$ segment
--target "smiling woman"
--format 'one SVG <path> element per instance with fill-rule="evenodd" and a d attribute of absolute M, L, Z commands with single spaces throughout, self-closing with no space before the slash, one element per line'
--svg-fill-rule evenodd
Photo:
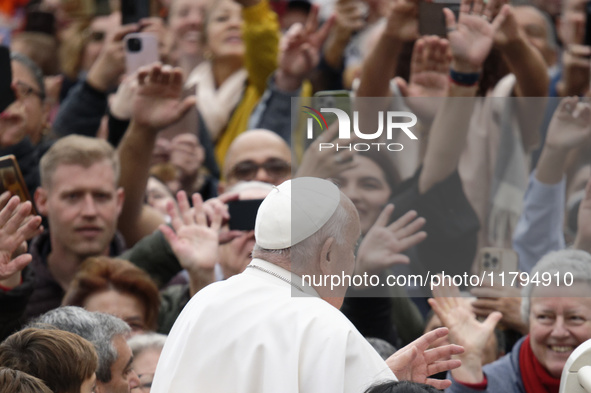
<path fill-rule="evenodd" d="M 446 326 L 450 327 L 450 337 L 453 343 L 465 346 L 465 353 L 460 357 L 463 366 L 451 372 L 454 382 L 448 392 L 472 392 L 475 387 L 484 392 L 523 392 L 530 393 L 558 391 L 561 373 L 570 354 L 581 344 L 591 338 L 591 255 L 583 251 L 575 250 L 563 250 L 548 254 L 539 261 L 531 274 L 540 276 L 547 273 L 555 278 L 573 275 L 572 285 L 565 285 L 562 280 L 558 286 L 555 280 L 548 286 L 537 285 L 534 280 L 523 289 L 522 310 L 523 317 L 528 323 L 528 335 L 519 341 L 513 348 L 512 352 L 495 362 L 482 367 L 482 357 L 486 339 L 500 317 L 499 313 L 491 314 L 485 322 L 479 323 L 473 315 L 464 314 L 454 307 L 453 299 L 447 298 L 431 299 L 431 304 Z"/>

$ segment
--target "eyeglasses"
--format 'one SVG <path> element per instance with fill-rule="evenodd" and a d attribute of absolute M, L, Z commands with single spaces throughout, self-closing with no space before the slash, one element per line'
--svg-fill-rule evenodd
<path fill-rule="evenodd" d="M 24 82 L 20 81 L 16 81 L 15 83 L 16 89 L 16 94 L 18 98 L 26 98 L 32 95 L 36 95 L 37 96 L 42 100 L 44 99 L 44 95 L 39 91 Z"/>
<path fill-rule="evenodd" d="M 253 180 L 260 168 L 264 169 L 268 176 L 274 180 L 278 180 L 284 178 L 290 174 L 291 170 L 291 165 L 287 162 L 283 160 L 275 158 L 272 158 L 260 164 L 250 160 L 240 162 L 233 167 L 229 173 L 229 177 L 239 180 L 246 181 Z"/>

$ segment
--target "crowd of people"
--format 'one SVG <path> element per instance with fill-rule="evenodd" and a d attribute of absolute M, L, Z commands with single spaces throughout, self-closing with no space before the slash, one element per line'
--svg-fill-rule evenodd
<path fill-rule="evenodd" d="M 149 0 L 149 12 L 134 23 L 121 24 L 126 5 L 116 0 L 8 0 L 0 3 L 0 43 L 9 47 L 10 72 L 5 72 L 15 99 L 0 111 L 0 156 L 14 155 L 23 179 L 16 194 L 14 174 L 1 167 L 0 222 L 0 393 L 347 392 L 558 392 L 567 358 L 591 336 L 591 45 L 586 34 L 588 1 L 466 0 L 427 12 L 435 4 L 416 0 Z M 131 70 L 126 66 L 131 32 L 157 41 L 159 61 Z M 475 285 L 469 282 L 428 285 L 446 274 L 451 277 L 489 277 Z M 374 277 L 381 285 L 345 281 L 344 277 Z M 404 284 L 390 285 L 391 277 L 404 277 Z M 432 277 L 419 285 L 409 277 Z"/>

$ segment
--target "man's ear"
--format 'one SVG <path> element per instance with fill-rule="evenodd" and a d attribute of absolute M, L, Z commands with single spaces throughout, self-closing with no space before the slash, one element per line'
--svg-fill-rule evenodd
<path fill-rule="evenodd" d="M 34 197 L 35 205 L 38 212 L 40 214 L 43 216 L 47 217 L 47 190 L 41 187 L 38 187 L 35 192 Z"/>
<path fill-rule="evenodd" d="M 117 215 L 119 216 L 121 213 L 123 207 L 125 196 L 124 190 L 121 186 L 120 188 L 118 188 L 116 192 L 117 204 Z"/>
<path fill-rule="evenodd" d="M 334 271 L 335 255 L 334 257 L 335 243 L 333 237 L 329 237 L 323 244 L 321 250 L 319 267 L 322 274 L 325 275 L 330 275 Z"/>

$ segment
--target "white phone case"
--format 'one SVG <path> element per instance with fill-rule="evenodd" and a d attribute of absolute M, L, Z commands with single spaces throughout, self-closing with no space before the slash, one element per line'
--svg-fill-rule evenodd
<path fill-rule="evenodd" d="M 124 44 L 125 45 L 126 67 L 127 75 L 131 74 L 141 67 L 147 65 L 151 64 L 159 60 L 158 39 L 156 35 L 152 33 L 141 32 L 139 33 L 131 33 L 126 36 Z M 138 49 L 137 43 L 141 43 Z"/>

